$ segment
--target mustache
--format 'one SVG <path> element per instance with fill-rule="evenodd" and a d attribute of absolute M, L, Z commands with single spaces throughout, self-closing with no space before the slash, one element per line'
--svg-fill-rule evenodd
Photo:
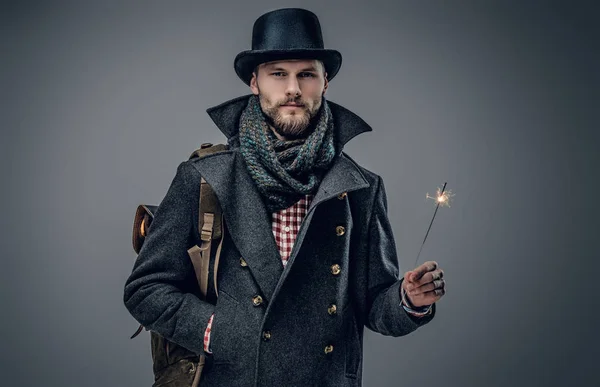
<path fill-rule="evenodd" d="M 281 106 L 288 104 L 293 104 L 300 105 L 304 106 L 305 105 L 302 101 L 301 99 L 290 99 L 292 100 L 287 100 L 278 104 Z"/>

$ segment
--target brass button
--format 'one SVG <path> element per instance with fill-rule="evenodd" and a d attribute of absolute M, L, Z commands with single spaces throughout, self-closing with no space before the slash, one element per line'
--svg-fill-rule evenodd
<path fill-rule="evenodd" d="M 271 339 L 271 332 L 269 331 L 264 331 L 263 334 L 263 340 L 266 341 L 267 341 Z"/>
<path fill-rule="evenodd" d="M 345 231 L 345 228 L 342 226 L 337 226 L 336 229 L 336 233 L 339 237 L 340 236 L 344 235 Z"/>
<path fill-rule="evenodd" d="M 342 199 L 346 198 L 347 194 L 348 193 L 344 192 L 340 194 L 339 193 L 338 198 L 340 200 L 344 200 Z"/>
<path fill-rule="evenodd" d="M 328 308 L 328 313 L 331 315 L 333 315 L 337 313 L 337 308 L 335 304 L 331 304 Z"/>
<path fill-rule="evenodd" d="M 333 275 L 337 275 L 341 272 L 341 268 L 339 264 L 335 264 L 331 266 L 331 271 Z"/>
<path fill-rule="evenodd" d="M 261 296 L 259 295 L 257 295 L 252 298 L 253 304 L 254 306 L 258 306 L 262 304 L 263 300 Z"/>
<path fill-rule="evenodd" d="M 247 265 L 246 261 L 241 257 L 240 258 L 240 264 L 242 267 L 246 267 Z"/>
<path fill-rule="evenodd" d="M 324 350 L 326 354 L 328 354 L 332 352 L 333 350 L 333 345 L 328 345 L 324 348 L 326 349 Z"/>

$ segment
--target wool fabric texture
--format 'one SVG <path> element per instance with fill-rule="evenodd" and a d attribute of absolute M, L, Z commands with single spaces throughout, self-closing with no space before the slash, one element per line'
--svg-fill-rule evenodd
<path fill-rule="evenodd" d="M 317 116 L 312 124 L 314 128 L 306 138 L 285 141 L 278 139 L 268 125 L 260 105 L 259 96 L 252 95 L 240 117 L 239 130 L 240 151 L 246 163 L 247 168 L 258 189 L 269 212 L 275 212 L 289 207 L 302 198 L 305 194 L 315 194 L 324 175 L 331 165 L 336 153 L 334 139 L 334 129 L 332 115 L 326 100 L 322 97 L 322 105 Z"/>

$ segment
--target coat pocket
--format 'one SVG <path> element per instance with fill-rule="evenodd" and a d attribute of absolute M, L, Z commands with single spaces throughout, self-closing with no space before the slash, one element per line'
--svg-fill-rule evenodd
<path fill-rule="evenodd" d="M 351 313 L 348 314 L 346 327 L 345 356 L 345 376 L 351 378 L 357 378 L 358 369 L 361 362 L 362 354 L 359 335 L 357 329 L 355 316 Z"/>
<path fill-rule="evenodd" d="M 215 307 L 213 320 L 210 335 L 210 349 L 212 352 L 212 364 L 228 364 L 234 362 L 238 355 L 237 348 L 239 348 L 239 341 L 237 338 L 240 328 L 239 323 L 239 315 L 240 311 L 238 301 L 224 291 L 219 290 L 219 295 Z"/>

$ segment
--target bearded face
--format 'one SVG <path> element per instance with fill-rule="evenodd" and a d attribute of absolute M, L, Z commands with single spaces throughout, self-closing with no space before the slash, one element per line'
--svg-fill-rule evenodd
<path fill-rule="evenodd" d="M 271 100 L 268 95 L 261 93 L 259 88 L 259 98 L 261 107 L 267 121 L 281 136 L 292 139 L 305 137 L 309 134 L 308 130 L 318 113 L 322 103 L 322 98 L 320 97 L 314 99 L 304 98 L 286 98 L 279 100 Z"/>
<path fill-rule="evenodd" d="M 328 86 L 325 69 L 321 61 L 315 60 L 292 60 L 262 63 L 254 73 L 250 86 L 253 93 L 259 96 L 260 105 L 266 120 L 280 138 L 293 139 L 308 137 L 310 131 L 322 105 L 322 99 Z"/>

